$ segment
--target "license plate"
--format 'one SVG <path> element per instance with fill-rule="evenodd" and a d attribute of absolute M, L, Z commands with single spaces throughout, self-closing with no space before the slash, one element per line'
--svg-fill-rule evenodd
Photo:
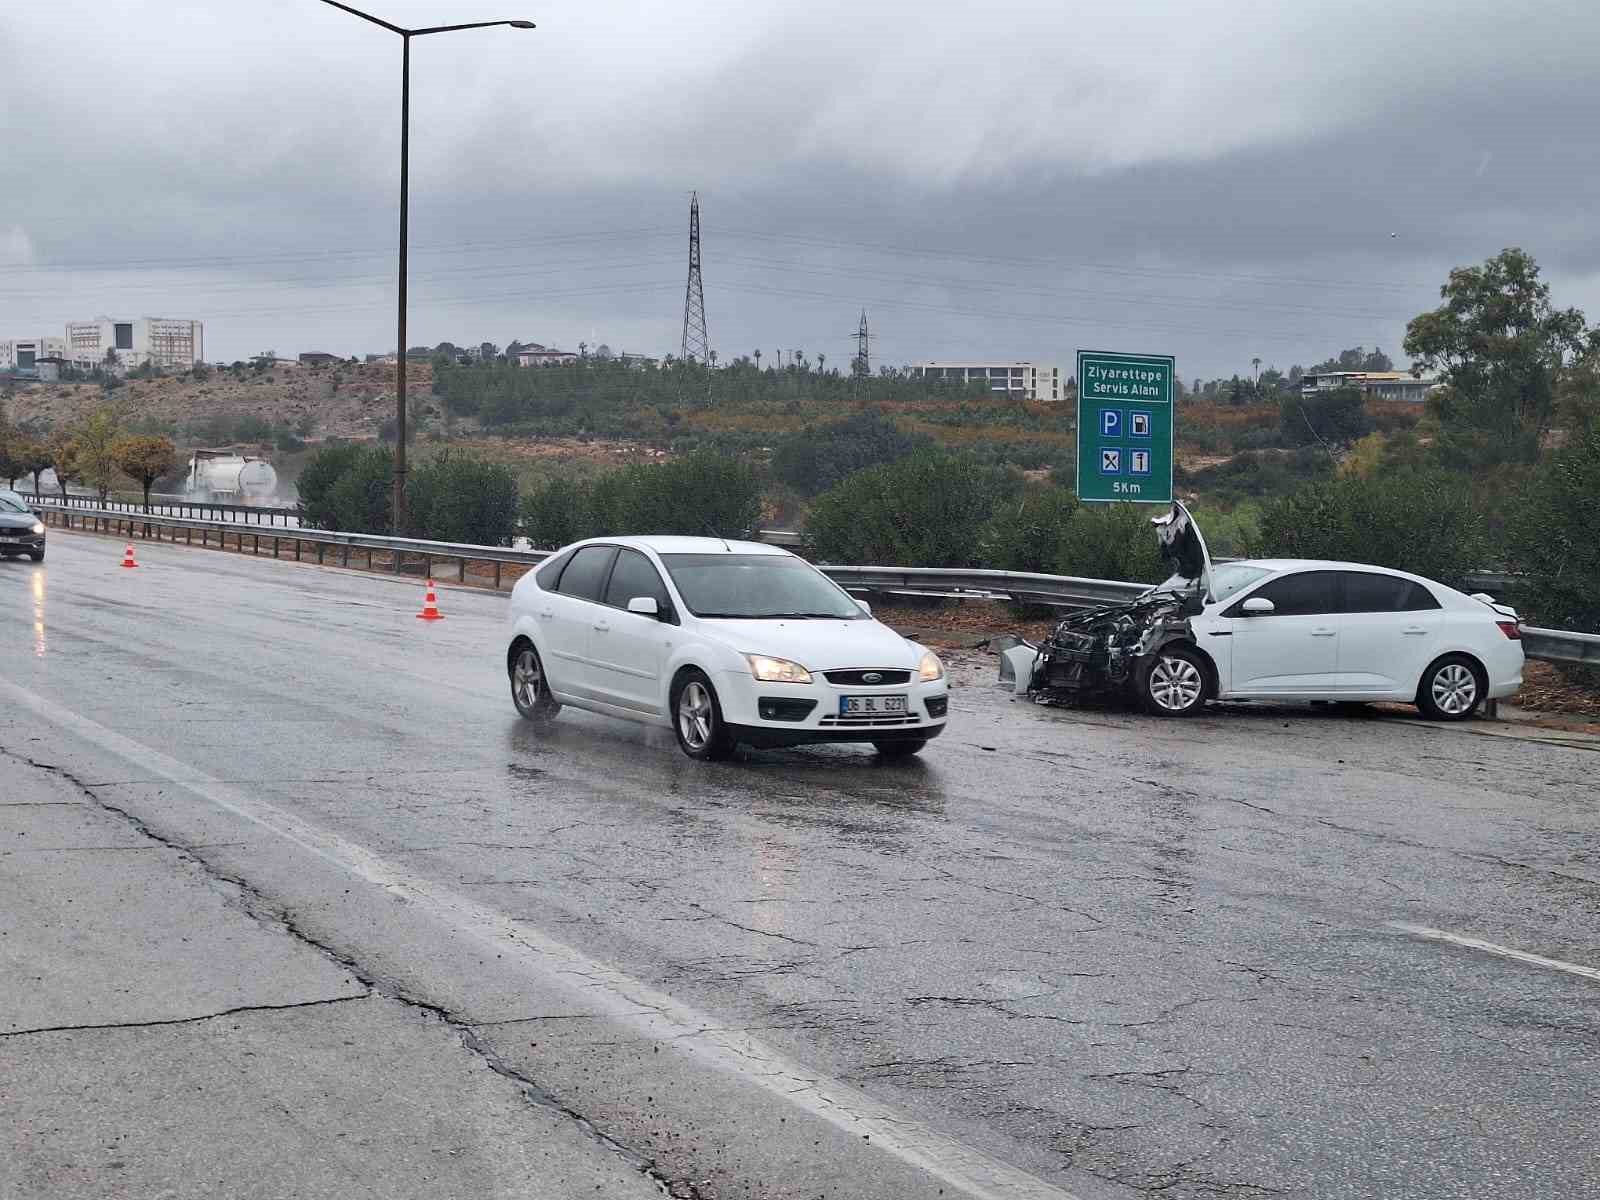
<path fill-rule="evenodd" d="M 893 715 L 902 716 L 908 714 L 908 701 L 906 696 L 845 696 L 840 698 L 840 715 Z"/>
<path fill-rule="evenodd" d="M 22 535 L 8 535 L 0 534 L 0 542 L 10 543 L 21 542 L 23 539 Z"/>

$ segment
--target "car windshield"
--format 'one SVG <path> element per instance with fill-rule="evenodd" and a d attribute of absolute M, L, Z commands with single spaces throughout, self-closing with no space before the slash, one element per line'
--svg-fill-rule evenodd
<path fill-rule="evenodd" d="M 800 559 L 784 555 L 699 554 L 665 554 L 660 556 L 688 610 L 697 617 L 709 618 L 764 619 L 782 618 L 865 619 L 864 612 L 846 593 Z"/>
<path fill-rule="evenodd" d="M 1271 573 L 1269 569 L 1246 564 L 1232 563 L 1212 567 L 1212 602 L 1224 601 L 1241 590 Z M 1173 575 L 1155 590 L 1176 592 L 1189 590 L 1194 586 L 1195 580 L 1181 575 Z"/>
<path fill-rule="evenodd" d="M 21 513 L 27 513 L 31 511 L 21 499 L 13 493 L 5 492 L 0 492 L 0 512 Z"/>

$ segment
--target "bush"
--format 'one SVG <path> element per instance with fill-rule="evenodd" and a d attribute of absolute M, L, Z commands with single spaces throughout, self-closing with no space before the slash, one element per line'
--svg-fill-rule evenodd
<path fill-rule="evenodd" d="M 1511 566 L 1529 576 L 1524 594 L 1531 615 L 1543 625 L 1600 633 L 1600 512 L 1600 424 L 1577 432 L 1567 447 L 1551 456 L 1529 481 L 1507 524 L 1506 547 Z"/>
<path fill-rule="evenodd" d="M 1020 497 L 1021 477 L 1003 468 L 984 466 L 971 457 L 924 449 L 891 464 L 869 468 L 850 477 L 818 499 L 806 524 L 808 538 L 822 560 L 837 563 L 873 563 L 926 567 L 976 566 L 982 559 L 984 531 L 1000 503 Z"/>
<path fill-rule="evenodd" d="M 778 446 L 772 459 L 772 469 L 777 478 L 803 495 L 810 496 L 828 490 L 849 476 L 868 467 L 895 461 L 918 449 L 932 445 L 929 437 L 904 433 L 891 421 L 875 412 L 862 412 L 841 421 L 808 429 L 785 438 Z"/>
<path fill-rule="evenodd" d="M 1159 506 L 1115 503 L 1110 505 L 1093 504 L 1079 507 L 1062 531 L 1054 564 L 1055 573 L 1081 577 L 1153 583 L 1160 582 L 1170 574 L 1160 555 L 1159 540 L 1149 521 L 1166 510 Z"/>
<path fill-rule="evenodd" d="M 634 465 L 607 475 L 590 484 L 554 479 L 530 495 L 522 508 L 526 532 L 535 545 L 554 548 L 582 538 L 624 534 L 672 534 L 742 538 L 755 534 L 761 518 L 761 487 L 751 467 L 735 457 L 703 450 L 663 465 Z"/>
<path fill-rule="evenodd" d="M 407 513 L 410 536 L 441 541 L 497 546 L 509 546 L 515 534 L 515 523 L 518 511 L 518 494 L 515 480 L 505 467 L 447 452 L 411 472 L 407 481 Z"/>
<path fill-rule="evenodd" d="M 1280 433 L 1285 443 L 1290 446 L 1325 445 L 1332 447 L 1348 446 L 1374 430 L 1374 421 L 1367 408 L 1365 398 L 1359 389 L 1347 387 L 1316 393 L 1311 396 L 1289 395 L 1280 402 Z"/>
<path fill-rule="evenodd" d="M 393 456 L 389 450 L 375 446 L 335 445 L 318 450 L 305 465 L 297 484 L 300 500 L 302 524 L 309 528 L 374 533 L 387 533 L 392 524 Z"/>
<path fill-rule="evenodd" d="M 1369 479 L 1354 476 L 1316 484 L 1263 506 L 1257 555 L 1361 562 L 1411 572 L 1455 586 L 1467 572 L 1486 565 L 1489 547 L 1485 521 L 1474 501 L 1467 478 L 1438 470 L 1396 473 Z"/>
<path fill-rule="evenodd" d="M 1066 487 L 1034 486 L 1026 489 L 1019 498 L 1001 503 L 984 532 L 982 557 L 985 564 L 996 569 L 1046 573 L 1054 571 L 1064 530 L 1079 508 L 1077 498 Z"/>

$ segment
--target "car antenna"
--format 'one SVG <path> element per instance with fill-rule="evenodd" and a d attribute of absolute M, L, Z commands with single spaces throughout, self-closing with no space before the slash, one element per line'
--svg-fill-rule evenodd
<path fill-rule="evenodd" d="M 718 532 L 711 524 L 708 520 L 702 520 L 702 525 L 708 536 L 715 538 L 721 542 L 725 551 L 731 554 L 732 550 L 725 537 Z"/>

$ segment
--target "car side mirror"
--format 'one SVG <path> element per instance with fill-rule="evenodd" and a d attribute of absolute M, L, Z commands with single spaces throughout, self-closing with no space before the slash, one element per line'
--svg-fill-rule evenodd
<path fill-rule="evenodd" d="M 1269 598 L 1258 596 L 1246 599 L 1241 606 L 1241 611 L 1244 616 L 1258 616 L 1269 615 L 1275 612 L 1275 605 Z"/>
<path fill-rule="evenodd" d="M 654 618 L 658 618 L 660 614 L 660 607 L 657 600 L 653 597 L 647 596 L 640 596 L 629 599 L 626 611 Z"/>
<path fill-rule="evenodd" d="M 869 617 L 872 613 L 872 608 L 868 602 L 859 598 L 853 598 L 860 609 Z"/>

